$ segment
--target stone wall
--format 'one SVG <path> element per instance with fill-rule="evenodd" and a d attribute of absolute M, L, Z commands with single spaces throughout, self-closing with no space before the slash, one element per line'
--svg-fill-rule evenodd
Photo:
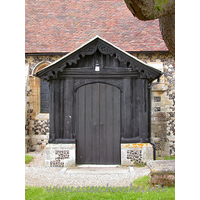
<path fill-rule="evenodd" d="M 152 103 L 152 113 L 151 111 L 152 119 L 151 127 L 152 137 L 152 142 L 155 142 L 157 151 L 156 152 L 157 156 L 175 155 L 175 72 L 174 57 L 169 53 L 136 53 L 132 55 L 154 67 L 160 70 L 164 73 L 160 80 L 160 83 L 152 87 L 152 95 L 151 99 Z M 38 98 L 35 98 L 39 95 L 37 89 L 39 85 L 36 77 L 30 77 L 30 87 L 28 91 L 27 90 L 27 95 L 30 99 L 30 103 L 28 112 L 27 123 L 26 128 L 31 138 L 29 150 L 40 150 L 44 148 L 48 142 L 49 132 L 49 118 L 48 114 L 39 113 L 38 108 Z M 56 55 L 52 56 L 26 56 L 26 64 L 30 64 L 30 74 L 32 74 L 32 71 L 43 62 L 47 61 L 50 63 L 60 58 L 60 55 Z"/>
<path fill-rule="evenodd" d="M 30 68 L 30 72 L 29 70 L 30 75 L 31 75 L 34 68 L 40 63 L 46 61 L 50 62 L 50 63 L 55 61 L 62 57 L 61 55 L 47 55 L 41 56 L 41 55 L 39 56 L 35 55 L 37 56 L 32 56 L 26 55 L 25 58 L 25 64 L 29 64 Z"/>
<path fill-rule="evenodd" d="M 144 54 L 132 54 L 139 59 L 152 66 L 155 67 L 163 72 L 163 75 L 160 80 L 160 83 L 152 87 L 151 106 L 151 130 L 152 140 L 156 145 L 156 156 L 161 157 L 159 156 L 164 156 L 175 155 L 175 61 L 173 56 L 169 53 L 154 53 L 156 54 L 150 53 Z"/>
<path fill-rule="evenodd" d="M 34 92 L 32 92 L 36 89 L 33 87 L 28 87 L 27 94 L 27 98 L 29 99 L 28 104 L 29 105 L 28 107 L 26 121 L 26 127 L 25 125 L 26 132 L 26 136 L 27 134 L 30 138 L 30 140 L 28 146 L 28 151 L 39 150 L 43 149 L 48 143 L 49 133 L 49 114 L 40 114 L 39 112 L 37 116 L 35 112 L 36 109 L 34 109 L 35 107 L 36 102 L 34 102 Z"/>
<path fill-rule="evenodd" d="M 27 135 L 29 135 L 30 139 L 28 146 L 28 150 L 31 151 L 35 151 L 33 150 L 39 151 L 43 149 L 48 144 L 49 134 L 49 114 L 47 113 L 40 113 L 40 82 L 39 78 L 32 76 L 34 71 L 38 68 L 39 68 L 46 63 L 46 65 L 59 59 L 62 56 L 56 55 L 54 56 L 26 56 L 25 60 L 25 64 L 30 66 L 29 69 L 29 75 L 30 73 L 29 79 L 30 81 L 29 86 L 27 89 L 26 95 L 29 100 L 28 105 L 29 103 L 29 106 L 27 112 L 27 120 L 26 127 Z"/>
<path fill-rule="evenodd" d="M 31 144 L 30 139 L 31 139 L 29 135 L 29 116 L 28 112 L 30 111 L 30 100 L 28 92 L 30 89 L 29 72 L 29 64 L 26 64 L 25 67 L 25 152 L 26 154 L 29 150 L 30 151 Z"/>

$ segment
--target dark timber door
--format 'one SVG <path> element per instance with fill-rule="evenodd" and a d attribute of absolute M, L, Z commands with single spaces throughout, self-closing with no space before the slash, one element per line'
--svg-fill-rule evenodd
<path fill-rule="evenodd" d="M 116 87 L 107 84 L 99 83 L 95 83 L 87 85 L 81 87 L 77 90 L 76 103 L 76 108 L 77 118 L 76 127 L 77 149 L 77 164 L 120 164 L 121 157 L 120 142 L 120 90 Z"/>

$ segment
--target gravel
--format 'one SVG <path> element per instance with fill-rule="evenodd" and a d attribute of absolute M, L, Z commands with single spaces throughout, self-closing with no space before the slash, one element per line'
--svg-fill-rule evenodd
<path fill-rule="evenodd" d="M 101 167 L 103 168 L 95 167 L 87 167 L 82 168 L 78 167 L 69 168 L 63 167 L 65 168 L 53 167 L 45 167 L 44 158 L 45 153 L 44 150 L 39 152 L 30 152 L 27 154 L 34 156 L 34 159 L 30 163 L 25 165 L 25 186 L 38 186 L 42 187 L 51 186 L 71 186 L 76 187 L 81 186 L 79 187 L 88 186 L 130 186 L 134 179 L 142 176 L 150 174 L 150 170 L 147 166 L 145 167 L 134 167 L 133 172 L 131 172 L 130 168 L 121 166 L 115 167 Z"/>

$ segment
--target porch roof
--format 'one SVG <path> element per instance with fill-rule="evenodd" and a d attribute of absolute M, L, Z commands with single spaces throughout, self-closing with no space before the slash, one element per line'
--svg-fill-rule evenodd
<path fill-rule="evenodd" d="M 37 76 L 43 79 L 50 80 L 50 78 L 57 76 L 58 73 L 62 73 L 67 66 L 68 65 L 77 64 L 78 60 L 79 60 L 87 55 L 93 55 L 97 50 L 98 49 L 102 54 L 107 55 L 113 56 L 121 62 L 129 63 L 129 67 L 134 71 L 141 73 L 146 76 L 149 80 L 154 80 L 162 75 L 162 72 L 148 65 L 142 61 L 128 53 L 122 50 L 104 39 L 97 35 L 86 43 L 72 52 L 62 57 L 36 73 L 36 77 Z"/>

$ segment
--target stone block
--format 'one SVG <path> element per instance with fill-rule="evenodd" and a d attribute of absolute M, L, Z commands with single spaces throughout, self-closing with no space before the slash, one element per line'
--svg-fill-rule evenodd
<path fill-rule="evenodd" d="M 153 160 L 153 148 L 151 144 L 149 142 L 148 145 L 144 146 L 142 149 L 142 161 L 145 163 L 149 161 L 149 160 Z"/>
<path fill-rule="evenodd" d="M 48 144 L 45 148 L 45 160 L 54 160 L 55 158 L 55 150 L 49 149 L 47 149 Z"/>
<path fill-rule="evenodd" d="M 149 175 L 151 184 L 155 185 L 159 185 L 160 184 L 164 186 L 174 186 L 175 184 L 175 160 L 157 160 L 155 161 L 151 161 L 147 162 L 147 164 L 150 169 L 150 173 Z"/>
<path fill-rule="evenodd" d="M 149 143 L 134 143 L 130 144 L 121 144 L 121 165 L 133 165 L 135 162 L 140 163 L 145 163 L 150 160 L 153 160 L 153 148 L 151 144 Z"/>
<path fill-rule="evenodd" d="M 75 166 L 76 159 L 75 156 L 75 144 L 48 144 L 45 148 L 45 166 L 52 167 L 64 167 Z"/>

